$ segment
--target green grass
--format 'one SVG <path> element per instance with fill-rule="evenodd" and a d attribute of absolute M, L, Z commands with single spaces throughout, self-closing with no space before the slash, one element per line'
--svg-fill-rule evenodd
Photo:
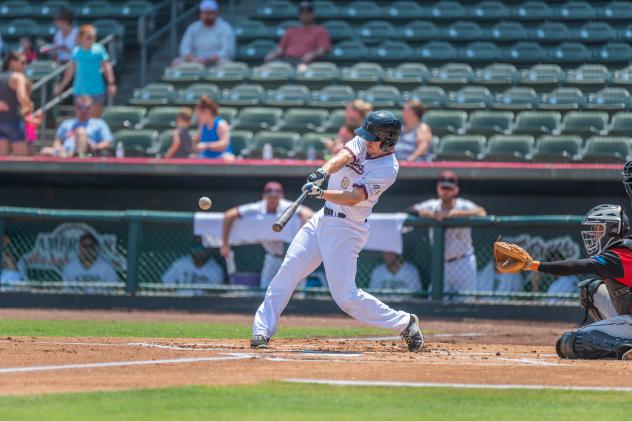
<path fill-rule="evenodd" d="M 76 337 L 86 336 L 95 337 L 146 337 L 181 338 L 238 339 L 243 339 L 251 337 L 251 326 L 242 324 L 202 323 L 137 322 L 72 320 L 19 320 L 1 319 L 0 324 L 0 336 L 53 336 Z M 371 328 L 307 327 L 281 327 L 275 337 L 280 338 L 346 337 L 371 336 L 395 336 L 393 332 L 388 330 Z"/>
<path fill-rule="evenodd" d="M 0 419 L 5 420 L 176 420 L 281 420 L 324 420 L 328 421 L 351 420 L 425 420 L 513 420 L 574 420 L 625 420 L 632 411 L 632 393 L 519 390 L 495 390 L 473 389 L 354 387 L 274 383 L 253 386 L 213 387 L 194 387 L 113 392 L 14 397 L 0 397 Z"/>

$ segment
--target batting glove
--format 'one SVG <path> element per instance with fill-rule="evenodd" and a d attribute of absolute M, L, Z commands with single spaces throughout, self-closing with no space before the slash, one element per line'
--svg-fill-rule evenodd
<path fill-rule="evenodd" d="M 323 199 L 322 198 L 324 191 L 314 183 L 310 182 L 305 184 L 302 188 L 303 193 L 304 192 L 308 192 L 306 193 L 310 196 Z"/>
<path fill-rule="evenodd" d="M 320 168 L 308 175 L 307 178 L 308 183 L 313 183 L 315 186 L 320 187 L 324 181 L 326 179 L 327 175 L 323 169 L 321 168 Z"/>

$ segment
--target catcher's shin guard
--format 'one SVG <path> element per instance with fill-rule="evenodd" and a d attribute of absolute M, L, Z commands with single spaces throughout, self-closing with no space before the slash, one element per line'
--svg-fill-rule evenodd
<path fill-rule="evenodd" d="M 581 332 L 566 332 L 559 338 L 556 344 L 556 352 L 560 358 L 571 359 L 607 359 L 612 358 L 621 359 L 623 354 L 632 347 L 629 339 L 617 338 L 599 331 L 591 331 Z"/>

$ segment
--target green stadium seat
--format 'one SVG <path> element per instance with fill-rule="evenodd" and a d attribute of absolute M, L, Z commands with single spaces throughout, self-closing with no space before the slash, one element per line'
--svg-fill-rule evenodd
<path fill-rule="evenodd" d="M 586 143 L 586 147 L 582 159 L 583 162 L 592 163 L 615 163 L 622 164 L 630 157 L 630 149 L 632 142 L 632 138 L 628 137 L 604 137 L 596 136 L 588 139 Z"/>
<path fill-rule="evenodd" d="M 206 96 L 216 101 L 219 101 L 221 97 L 221 93 L 217 86 L 213 84 L 201 83 L 191 85 L 185 89 L 178 91 L 174 103 L 178 105 L 185 105 L 192 106 L 197 104 L 202 96 Z"/>
<path fill-rule="evenodd" d="M 266 105 L 280 107 L 303 106 L 307 104 L 311 99 L 311 94 L 309 89 L 305 85 L 291 84 L 287 84 L 278 87 L 277 89 L 267 91 Z"/>
<path fill-rule="evenodd" d="M 384 82 L 389 84 L 396 85 L 400 87 L 404 85 L 407 87 L 413 87 L 422 84 L 430 75 L 428 68 L 424 65 L 420 63 L 403 63 L 394 68 L 389 68 L 384 77 Z"/>
<path fill-rule="evenodd" d="M 536 109 L 539 103 L 539 97 L 533 88 L 518 86 L 517 87 L 513 87 L 502 93 L 497 96 L 496 101 L 493 105 L 493 108 L 505 110 L 519 111 Z"/>
<path fill-rule="evenodd" d="M 559 112 L 549 111 L 527 111 L 517 114 L 515 125 L 512 132 L 514 134 L 526 134 L 534 136 L 552 134 L 557 131 L 561 123 L 561 115 Z"/>
<path fill-rule="evenodd" d="M 504 49 L 504 55 L 503 59 L 509 62 L 516 63 L 533 63 L 542 62 L 547 60 L 547 53 L 538 43 L 527 41 L 518 42 Z"/>
<path fill-rule="evenodd" d="M 393 38 L 395 35 L 395 28 L 389 22 L 382 20 L 370 20 L 358 29 L 359 36 L 362 41 L 368 44 L 376 44 L 381 42 L 386 39 L 387 40 Z"/>
<path fill-rule="evenodd" d="M 78 16 L 91 19 L 108 17 L 113 15 L 113 7 L 109 2 L 105 1 L 89 1 L 81 5 L 78 9 Z"/>
<path fill-rule="evenodd" d="M 532 136 L 524 135 L 519 136 L 501 135 L 495 135 L 490 138 L 487 143 L 487 149 L 483 159 L 487 161 L 516 162 L 529 161 L 531 157 L 535 141 Z"/>
<path fill-rule="evenodd" d="M 219 86 L 233 85 L 237 83 L 241 83 L 249 79 L 250 75 L 250 68 L 246 63 L 240 62 L 229 62 L 217 67 L 208 69 L 206 79 L 211 82 L 215 83 Z"/>
<path fill-rule="evenodd" d="M 328 152 L 325 146 L 324 141 L 327 139 L 335 138 L 337 136 L 333 133 L 305 133 L 301 138 L 299 146 L 299 150 L 297 150 L 295 154 L 295 158 L 300 159 L 307 159 L 307 152 L 309 148 L 313 148 L 316 153 L 316 159 L 323 159 Z"/>
<path fill-rule="evenodd" d="M 295 80 L 310 86 L 313 87 L 320 87 L 338 81 L 340 74 L 340 70 L 336 64 L 328 62 L 315 62 L 308 65 L 305 71 L 296 73 Z"/>
<path fill-rule="evenodd" d="M 235 120 L 238 114 L 238 110 L 236 108 L 232 107 L 221 106 L 218 112 L 218 116 L 225 120 L 226 120 L 229 125 Z"/>
<path fill-rule="evenodd" d="M 275 41 L 259 39 L 251 42 L 245 45 L 238 47 L 238 54 L 237 54 L 240 59 L 254 61 L 260 61 L 271 51 L 276 47 Z"/>
<path fill-rule="evenodd" d="M 253 134 L 251 131 L 243 130 L 231 130 L 230 135 L 230 140 L 231 148 L 236 156 L 242 156 L 242 152 L 249 149 L 253 143 Z"/>
<path fill-rule="evenodd" d="M 386 12 L 386 16 L 390 19 L 402 19 L 406 20 L 420 18 L 425 18 L 425 11 L 417 2 L 413 1 L 395 1 L 389 5 L 385 6 Z"/>
<path fill-rule="evenodd" d="M 445 30 L 445 35 L 448 40 L 456 42 L 460 42 L 478 40 L 483 38 L 483 32 L 478 24 L 472 21 L 458 21 L 448 26 Z"/>
<path fill-rule="evenodd" d="M 609 130 L 609 136 L 629 136 L 632 131 L 632 113 L 628 112 L 617 112 L 612 118 L 611 124 Z"/>
<path fill-rule="evenodd" d="M 583 143 L 581 137 L 577 136 L 557 136 L 545 135 L 538 139 L 536 148 L 533 154 L 532 161 L 535 162 L 560 162 L 569 163 L 579 160 L 582 144 Z"/>
<path fill-rule="evenodd" d="M 281 108 L 267 107 L 245 107 L 239 112 L 238 119 L 232 123 L 235 129 L 250 130 L 254 131 L 269 130 L 276 128 L 281 120 L 283 115 L 283 111 Z"/>
<path fill-rule="evenodd" d="M 610 72 L 606 66 L 597 64 L 588 64 L 580 66 L 576 69 L 572 69 L 567 72 L 565 85 L 582 89 L 583 92 L 589 92 L 594 91 L 610 83 L 612 78 Z"/>
<path fill-rule="evenodd" d="M 138 18 L 144 15 L 152 10 L 154 6 L 148 1 L 140 0 L 133 0 L 127 2 L 122 5 L 119 12 L 120 16 L 127 18 Z"/>
<path fill-rule="evenodd" d="M 594 111 L 582 112 L 573 111 L 566 114 L 563 120 L 562 134 L 567 135 L 578 135 L 583 137 L 587 137 L 591 135 L 596 135 L 605 134 L 606 129 L 608 122 L 608 114 L 605 112 Z"/>
<path fill-rule="evenodd" d="M 146 85 L 144 88 L 134 90 L 132 96 L 128 102 L 132 105 L 151 106 L 158 105 L 166 105 L 172 102 L 175 96 L 175 90 L 172 84 L 158 83 Z"/>
<path fill-rule="evenodd" d="M 414 56 L 414 52 L 405 42 L 397 41 L 385 41 L 373 49 L 371 57 L 375 60 L 383 62 L 384 61 L 405 62 L 410 60 Z"/>
<path fill-rule="evenodd" d="M 274 132 L 265 131 L 257 133 L 253 138 L 252 149 L 249 149 L 242 151 L 243 155 L 252 158 L 261 158 L 261 152 L 265 144 L 270 144 L 273 149 L 273 154 L 274 158 L 284 158 L 291 157 L 292 153 L 296 146 L 300 141 L 300 135 L 295 132 L 278 131 Z"/>
<path fill-rule="evenodd" d="M 146 151 L 156 144 L 158 140 L 158 133 L 154 130 L 131 130 L 125 129 L 119 131 L 114 134 L 114 144 L 122 143 L 125 152 L 125 156 L 136 157 L 142 157 L 147 155 Z"/>
<path fill-rule="evenodd" d="M 434 135 L 441 137 L 448 134 L 460 134 L 464 132 L 467 120 L 467 114 L 465 111 L 449 110 L 431 110 L 426 112 L 423 118 L 424 122 L 430 126 Z"/>
<path fill-rule="evenodd" d="M 441 139 L 437 146 L 434 159 L 437 161 L 451 160 L 452 161 L 475 161 L 484 152 L 485 142 L 485 136 L 469 135 L 448 135 Z"/>
<path fill-rule="evenodd" d="M 340 16 L 340 10 L 338 6 L 337 7 L 333 1 L 329 1 L 318 0 L 314 2 L 314 8 L 316 16 L 320 19 L 335 18 Z"/>
<path fill-rule="evenodd" d="M 359 41 L 347 40 L 346 41 L 342 41 L 334 45 L 332 49 L 326 57 L 330 60 L 341 61 L 347 61 L 352 62 L 365 60 L 369 55 L 369 51 L 365 45 Z"/>
<path fill-rule="evenodd" d="M 420 47 L 417 53 L 417 57 L 422 60 L 443 62 L 452 61 L 456 59 L 458 55 L 457 51 L 450 43 L 441 41 L 431 41 Z"/>
<path fill-rule="evenodd" d="M 257 8 L 256 14 L 258 18 L 273 19 L 278 19 L 295 18 L 298 14 L 298 9 L 292 2 L 279 0 L 268 2 Z"/>
<path fill-rule="evenodd" d="M 362 99 L 372 104 L 375 108 L 394 107 L 399 107 L 402 102 L 402 96 L 400 92 L 396 87 L 387 85 L 378 85 L 370 88 L 361 95 Z"/>
<path fill-rule="evenodd" d="M 573 42 L 565 42 L 553 47 L 550 51 L 550 59 L 558 63 L 579 63 L 592 60 L 592 54 L 590 50 L 581 43 Z"/>
<path fill-rule="evenodd" d="M 222 101 L 222 105 L 237 106 L 253 106 L 264 102 L 265 98 L 265 90 L 261 85 L 255 84 L 239 84 L 228 91 L 224 96 Z"/>
<path fill-rule="evenodd" d="M 180 84 L 186 84 L 200 80 L 205 76 L 206 70 L 203 64 L 199 63 L 182 63 L 176 66 L 165 68 L 162 79 L 165 83 Z"/>
<path fill-rule="evenodd" d="M 356 1 L 344 6 L 340 6 L 339 8 L 342 16 L 346 17 L 348 19 L 363 19 L 378 18 L 382 16 L 383 12 L 381 8 L 375 3 L 371 1 Z"/>
<path fill-rule="evenodd" d="M 487 136 L 497 134 L 507 134 L 513 121 L 514 115 L 511 111 L 475 111 L 469 115 L 469 126 L 467 130 L 467 134 L 478 134 Z"/>
<path fill-rule="evenodd" d="M 484 109 L 488 107 L 494 99 L 491 93 L 487 88 L 478 86 L 466 86 L 455 92 L 450 93 L 446 106 L 447 108 L 466 109 Z"/>
<path fill-rule="evenodd" d="M 528 32 L 521 24 L 517 22 L 510 21 L 508 22 L 500 22 L 496 24 L 491 28 L 489 32 L 492 39 L 497 42 L 509 42 L 525 40 L 529 38 Z"/>
<path fill-rule="evenodd" d="M 328 20 L 322 23 L 327 30 L 329 34 L 332 41 L 338 41 L 353 38 L 354 34 L 354 31 L 347 21 L 339 20 Z"/>
<path fill-rule="evenodd" d="M 325 124 L 329 113 L 323 109 L 289 109 L 285 114 L 282 122 L 280 126 L 281 130 L 290 130 L 302 133 L 310 131 L 320 131 Z"/>
<path fill-rule="evenodd" d="M 487 0 L 479 3 L 472 8 L 471 11 L 472 16 L 479 20 L 483 20 L 500 21 L 509 17 L 510 17 L 510 11 L 502 2 L 498 1 L 491 0 Z"/>
<path fill-rule="evenodd" d="M 622 69 L 617 70 L 613 73 L 612 80 L 612 85 L 615 86 L 627 88 L 632 88 L 632 64 Z"/>
<path fill-rule="evenodd" d="M 438 68 L 433 70 L 429 82 L 434 85 L 438 85 L 448 89 L 453 89 L 470 83 L 474 79 L 475 75 L 470 65 L 461 63 L 448 63 Z"/>
<path fill-rule="evenodd" d="M 446 1 L 440 1 L 431 6 L 430 7 L 429 14 L 432 20 L 453 20 L 460 19 L 468 17 L 467 10 L 463 7 L 461 3 L 456 1 L 444 0 Z"/>
<path fill-rule="evenodd" d="M 533 34 L 536 40 L 541 43 L 557 43 L 572 40 L 573 36 L 567 25 L 561 22 L 544 22 L 533 30 Z"/>
<path fill-rule="evenodd" d="M 163 130 L 175 127 L 176 116 L 180 109 L 180 107 L 155 107 L 150 109 L 145 120 L 142 122 L 142 128 L 145 129 Z"/>
<path fill-rule="evenodd" d="M 125 27 L 116 20 L 112 19 L 99 19 L 91 22 L 96 29 L 98 40 L 109 35 L 113 35 L 119 39 L 119 40 L 123 40 L 125 36 Z"/>
<path fill-rule="evenodd" d="M 559 86 L 565 79 L 565 73 L 560 66 L 552 64 L 538 64 L 523 72 L 520 85 L 534 88 L 536 92 L 549 91 Z"/>
<path fill-rule="evenodd" d="M 293 79 L 295 75 L 295 69 L 290 63 L 279 61 L 273 61 L 253 68 L 250 78 L 252 82 L 255 82 L 269 87 L 278 85 L 279 84 Z"/>
<path fill-rule="evenodd" d="M 605 110 L 609 111 L 614 110 L 623 110 L 632 108 L 632 99 L 628 90 L 623 88 L 603 88 L 603 89 L 588 96 L 588 100 L 586 108 L 592 110 Z"/>
<path fill-rule="evenodd" d="M 103 119 L 108 125 L 112 132 L 115 132 L 121 129 L 133 129 L 144 120 L 146 113 L 146 109 L 142 107 L 120 106 L 109 106 L 104 109 L 102 117 Z"/>
<path fill-rule="evenodd" d="M 318 92 L 314 93 L 313 99 L 311 101 L 309 105 L 324 108 L 334 108 L 345 107 L 347 103 L 356 98 L 356 93 L 349 85 L 330 85 L 325 87 Z"/>
<path fill-rule="evenodd" d="M 10 21 L 5 25 L 0 25 L 0 35 L 4 38 L 12 38 L 16 39 L 25 36 L 36 36 L 40 35 L 40 27 L 37 22 L 32 19 L 24 18 L 21 18 Z"/>
<path fill-rule="evenodd" d="M 629 63 L 632 58 L 632 47 L 627 43 L 612 42 L 604 45 L 595 51 L 594 57 L 596 61 L 607 63 Z"/>
<path fill-rule="evenodd" d="M 595 17 L 595 11 L 589 3 L 580 1 L 570 1 L 559 6 L 559 18 L 564 20 L 577 21 L 581 21 L 590 20 Z"/>
<path fill-rule="evenodd" d="M 577 88 L 566 87 L 562 87 L 542 96 L 542 101 L 539 106 L 540 109 L 553 110 L 576 110 L 584 108 L 586 100 L 581 90 Z"/>
<path fill-rule="evenodd" d="M 608 42 L 616 39 L 617 35 L 616 31 L 608 24 L 604 22 L 589 22 L 580 27 L 576 32 L 576 39 L 578 39 L 585 43 L 595 43 Z"/>
<path fill-rule="evenodd" d="M 343 109 L 332 110 L 324 126 L 326 130 L 336 131 L 336 133 L 343 124 L 344 124 L 345 120 L 345 110 Z"/>
<path fill-rule="evenodd" d="M 613 1 L 600 7 L 596 8 L 597 15 L 600 19 L 629 21 L 632 17 L 632 4 L 627 1 Z"/>
<path fill-rule="evenodd" d="M 478 84 L 484 85 L 492 91 L 497 91 L 508 88 L 513 85 L 519 82 L 520 78 L 520 74 L 515 66 L 505 63 L 495 63 L 489 65 L 475 73 L 474 82 Z"/>
<path fill-rule="evenodd" d="M 441 31 L 433 22 L 419 20 L 415 20 L 407 24 L 402 30 L 400 34 L 400 37 L 408 42 L 414 42 L 427 41 L 441 39 Z"/>
<path fill-rule="evenodd" d="M 342 71 L 340 78 L 341 81 L 357 87 L 364 86 L 364 87 L 373 85 L 379 82 L 383 79 L 385 72 L 382 66 L 378 63 L 366 62 L 360 62 L 350 67 L 346 67 Z"/>
<path fill-rule="evenodd" d="M 549 20 L 553 15 L 553 11 L 546 2 L 540 1 L 527 1 L 517 6 L 514 12 L 514 17 L 518 19 L 532 21 L 536 22 Z"/>
<path fill-rule="evenodd" d="M 173 137 L 174 129 L 168 129 L 160 133 L 155 143 L 151 147 L 146 149 L 145 153 L 150 156 L 154 156 L 163 157 L 171 145 Z"/>
<path fill-rule="evenodd" d="M 0 16 L 4 18 L 12 18 L 33 16 L 34 12 L 34 9 L 31 3 L 26 1 L 15 0 L 13 1 L 5 1 L 0 7 Z"/>
<path fill-rule="evenodd" d="M 418 100 L 425 104 L 426 108 L 442 108 L 448 98 L 445 92 L 441 87 L 437 86 L 422 86 L 410 92 L 410 98 Z"/>
<path fill-rule="evenodd" d="M 499 48 L 494 44 L 490 42 L 474 42 L 461 49 L 460 58 L 465 61 L 473 61 L 478 63 L 483 62 L 491 62 L 499 60 L 502 53 L 500 48 Z"/>
<path fill-rule="evenodd" d="M 45 17 L 49 18 L 53 16 L 57 10 L 62 8 L 73 9 L 69 2 L 64 0 L 54 0 L 50 1 L 46 1 L 38 7 L 36 11 L 41 17 Z"/>
<path fill-rule="evenodd" d="M 266 26 L 263 22 L 255 20 L 247 20 L 245 21 L 238 22 L 234 29 L 235 36 L 240 42 L 253 40 L 257 39 L 274 38 L 276 37 L 276 31 Z"/>
<path fill-rule="evenodd" d="M 32 81 L 36 81 L 46 76 L 57 68 L 57 64 L 53 61 L 49 60 L 35 60 L 25 68 L 25 75 L 28 79 Z"/>

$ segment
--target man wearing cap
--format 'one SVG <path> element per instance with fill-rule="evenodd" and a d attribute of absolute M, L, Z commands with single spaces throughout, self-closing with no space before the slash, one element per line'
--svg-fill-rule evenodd
<path fill-rule="evenodd" d="M 321 58 L 325 53 L 331 49 L 331 42 L 327 29 L 323 26 L 315 24 L 315 18 L 314 7 L 312 3 L 308 1 L 304 1 L 299 4 L 299 19 L 303 25 L 287 28 L 277 47 L 265 56 L 265 62 L 277 59 L 283 60 L 299 66 L 299 71 L 308 64 Z"/>
<path fill-rule="evenodd" d="M 174 65 L 184 62 L 196 62 L 204 64 L 206 66 L 216 66 L 230 61 L 234 58 L 236 47 L 234 32 L 230 24 L 218 16 L 218 6 L 215 0 L 205 0 L 200 3 L 199 9 L 200 11 L 200 19 L 188 26 L 181 41 L 180 48 L 180 57 L 174 60 Z"/>
<path fill-rule="evenodd" d="M 476 289 L 477 275 L 477 265 L 472 240 L 470 226 L 445 229 L 444 252 L 445 259 L 444 274 L 444 292 L 449 293 L 460 291 L 472 291 Z M 449 218 L 461 218 L 486 215 L 485 209 L 466 199 L 457 197 L 460 191 L 457 176 L 453 171 L 443 171 L 438 180 L 436 190 L 438 198 L 429 200 L 416 204 L 413 208 L 420 217 L 428 217 L 440 221 Z M 432 240 L 432 229 L 430 235 Z"/>
<path fill-rule="evenodd" d="M 233 223 L 238 218 L 246 218 L 269 214 L 279 215 L 293 203 L 284 198 L 283 186 L 279 182 L 270 181 L 265 184 L 262 194 L 262 200 L 256 202 L 244 204 L 227 210 L 224 214 L 224 218 L 222 236 L 222 244 L 220 252 L 224 258 L 228 258 L 231 252 L 229 241 L 230 234 Z M 261 288 L 266 288 L 277 273 L 283 261 L 285 250 L 283 241 L 267 241 L 260 244 L 266 252 L 260 280 L 260 284 Z M 303 224 L 312 217 L 313 211 L 309 208 L 301 205 L 297 211 L 300 216 Z"/>

